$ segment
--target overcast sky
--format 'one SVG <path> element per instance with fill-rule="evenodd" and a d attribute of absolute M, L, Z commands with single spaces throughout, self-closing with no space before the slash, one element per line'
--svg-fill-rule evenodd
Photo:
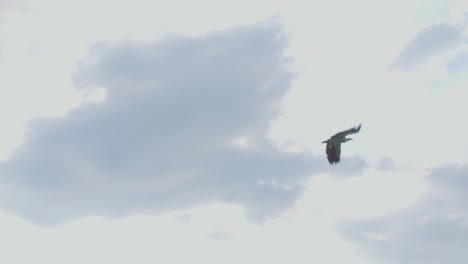
<path fill-rule="evenodd" d="M 468 162 L 468 91 L 468 2 L 461 0 L 370 1 L 269 1 L 265 0 L 201 1 L 21 0 L 0 0 L 0 248 L 1 263 L 245 263 L 414 264 L 465 263 L 468 258 Z M 334 166 L 328 165 L 322 140 L 362 122 L 362 130 L 342 146 L 342 162 Z"/>

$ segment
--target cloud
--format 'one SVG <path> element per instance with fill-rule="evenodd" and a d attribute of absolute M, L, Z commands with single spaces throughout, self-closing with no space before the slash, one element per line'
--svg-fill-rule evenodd
<path fill-rule="evenodd" d="M 1 0 L 0 3 L 0 22 L 2 22 L 4 15 L 8 10 L 15 9 L 19 9 L 22 7 L 20 3 L 18 1 L 14 0 Z M 1 34 L 1 30 L 0 32 Z"/>
<path fill-rule="evenodd" d="M 15 6 L 19 5 L 19 3 L 17 1 L 13 0 L 2 0 L 0 3 L 0 19 L 1 19 L 3 14 L 7 9 L 12 7 Z"/>
<path fill-rule="evenodd" d="M 339 178 L 343 178 L 351 176 L 359 176 L 363 174 L 363 170 L 369 166 L 363 156 L 353 156 L 351 157 L 346 157 L 342 158 L 342 159 L 338 165 L 335 165 L 331 166 L 330 171 L 334 177 Z"/>
<path fill-rule="evenodd" d="M 208 235 L 209 238 L 213 240 L 225 240 L 229 239 L 229 235 L 223 232 L 213 232 Z"/>
<path fill-rule="evenodd" d="M 352 221 L 344 224 L 342 232 L 345 237 L 358 244 L 370 258 L 376 261 L 390 261 L 390 263 L 412 264 L 427 263 L 425 264 L 448 263 L 458 264 L 465 263 L 468 256 L 466 249 L 468 245 L 468 206 L 466 205 L 468 184 L 468 165 L 446 165 L 437 168 L 432 171 L 428 178 L 431 188 L 427 195 L 421 200 L 412 206 L 388 216 L 364 221 Z M 396 195 L 399 190 L 395 190 Z"/>
<path fill-rule="evenodd" d="M 421 65 L 430 58 L 456 48 L 464 43 L 464 37 L 462 33 L 462 27 L 458 27 L 455 25 L 444 24 L 436 24 L 422 30 L 411 40 L 392 63 L 390 67 L 393 69 L 408 71 L 416 70 Z"/>
<path fill-rule="evenodd" d="M 456 56 L 448 62 L 446 66 L 448 71 L 452 73 L 462 73 L 467 71 L 468 69 L 468 51 L 464 51 L 459 53 Z"/>
<path fill-rule="evenodd" d="M 288 70 L 289 59 L 282 54 L 287 40 L 278 22 L 269 20 L 260 24 L 194 37 L 170 35 L 153 42 L 99 43 L 91 49 L 88 57 L 80 62 L 74 81 L 78 89 L 90 90 L 105 89 L 106 99 L 100 103 L 88 103 L 60 118 L 38 119 L 30 122 L 23 144 L 11 155 L 10 159 L 0 164 L 1 184 L 0 204 L 3 208 L 38 224 L 49 225 L 84 216 L 122 216 L 132 214 L 155 213 L 216 202 L 243 204 L 250 220 L 260 222 L 283 211 L 293 205 L 302 192 L 306 177 L 329 169 L 324 156 L 316 157 L 309 153 L 289 153 L 276 148 L 266 137 L 272 121 L 279 115 L 281 102 L 290 85 L 293 76 Z M 363 171 L 363 164 L 359 162 L 349 167 L 348 174 Z"/>
<path fill-rule="evenodd" d="M 1 0 L 0 3 L 0 21 L 1 23 L 3 19 L 6 12 L 9 11 L 9 12 L 13 11 L 17 11 L 24 10 L 25 7 L 23 5 L 20 1 L 16 0 Z"/>
<path fill-rule="evenodd" d="M 386 171 L 393 170 L 397 168 L 395 161 L 393 159 L 386 157 L 384 157 L 379 160 L 377 164 L 377 169 L 382 171 Z"/>

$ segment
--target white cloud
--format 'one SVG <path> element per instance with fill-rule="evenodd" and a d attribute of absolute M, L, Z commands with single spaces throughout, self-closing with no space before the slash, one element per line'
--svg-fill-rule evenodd
<path fill-rule="evenodd" d="M 433 25 L 420 31 L 407 45 L 396 59 L 391 63 L 391 68 L 401 70 L 415 70 L 429 59 L 437 55 L 439 55 L 455 49 L 466 43 L 467 39 L 463 34 L 466 22 L 462 21 L 454 25 L 444 23 Z"/>
<path fill-rule="evenodd" d="M 5 233 L 0 239 L 0 243 L 6 251 L 0 252 L 0 261 L 5 262 L 41 264 L 50 263 L 107 263 L 138 264 L 159 262 L 172 263 L 217 263 L 226 264 L 233 263 L 282 263 L 286 262 L 296 264 L 315 262 L 328 263 L 339 263 L 343 261 L 354 264 L 368 264 L 365 260 L 353 254 L 354 246 L 341 240 L 333 230 L 333 223 L 328 219 L 314 215 L 303 215 L 299 217 L 289 214 L 268 221 L 263 225 L 257 225 L 245 220 L 242 207 L 223 204 L 214 204 L 181 211 L 152 216 L 135 216 L 118 219 L 109 219 L 93 217 L 84 218 L 53 228 L 41 229 L 11 216 L 0 214 Z M 190 219 L 183 221 L 172 221 L 179 214 L 189 215 Z M 5 219 L 10 219 L 9 224 Z"/>
<path fill-rule="evenodd" d="M 155 42 L 101 43 L 92 48 L 88 57 L 81 61 L 74 80 L 79 89 L 105 88 L 106 99 L 101 103 L 85 104 L 62 117 L 36 120 L 30 123 L 24 142 L 1 167 L 5 189 L 0 200 L 4 208 L 36 223 L 51 224 L 86 215 L 102 215 L 107 216 L 171 210 L 220 201 L 245 205 L 249 218 L 258 222 L 275 215 L 292 206 L 303 191 L 302 184 L 306 177 L 329 168 L 324 159 L 307 153 L 288 153 L 274 147 L 266 137 L 272 120 L 279 114 L 282 99 L 289 87 L 292 76 L 287 70 L 288 60 L 283 56 L 285 38 L 277 21 L 268 21 L 260 24 L 196 37 L 169 35 Z M 344 159 L 343 166 L 336 174 L 359 174 L 367 165 L 361 158 L 356 158 Z M 240 149 L 232 146 L 232 138 L 245 137 L 249 139 L 249 149 Z M 258 184 L 259 180 L 275 184 Z"/>
<path fill-rule="evenodd" d="M 9 9 L 15 8 L 15 9 L 19 7 L 20 5 L 18 1 L 14 0 L 2 0 L 0 3 L 0 18 L 1 20 L 5 12 Z"/>
<path fill-rule="evenodd" d="M 464 263 L 468 257 L 465 249 L 468 245 L 468 240 L 464 238 L 468 232 L 467 217 L 468 213 L 467 208 L 462 201 L 466 200 L 465 189 L 466 165 L 440 165 L 449 162 L 453 164 L 466 164 L 466 139 L 465 117 L 459 113 L 465 112 L 466 90 L 464 86 L 466 78 L 464 62 L 466 50 L 465 21 L 457 24 L 444 23 L 431 26 L 414 37 L 396 60 L 394 66 L 418 70 L 407 75 L 420 80 L 413 85 L 403 85 L 408 94 L 399 98 L 400 103 L 393 105 L 399 108 L 394 113 L 407 125 L 402 129 L 391 130 L 401 144 L 400 149 L 408 150 L 407 154 L 419 156 L 419 162 L 412 163 L 412 167 L 438 167 L 430 170 L 430 174 L 427 178 L 430 188 L 427 194 L 409 206 L 386 215 L 376 215 L 367 220 L 362 219 L 349 221 L 343 225 L 342 233 L 344 237 L 360 246 L 361 250 L 374 262 L 406 264 L 413 263 Z M 393 156 L 397 162 L 404 160 L 405 153 L 390 155 L 393 160 L 381 160 L 376 167 L 385 168 L 391 165 L 393 173 L 402 174 L 394 170 Z M 394 192 L 395 200 L 401 195 L 401 189 L 408 182 L 402 181 L 399 186 L 389 186 L 389 190 Z M 431 155 L 425 154 L 429 147 L 434 151 Z"/>
<path fill-rule="evenodd" d="M 183 0 L 163 3 L 156 1 L 96 1 L 22 0 L 24 8 L 1 17 L 0 80 L 1 157 L 5 159 L 19 143 L 24 124 L 31 117 L 50 117 L 30 124 L 24 143 L 8 161 L 3 162 L 0 198 L 10 210 L 38 223 L 80 218 L 54 228 L 41 229 L 13 216 L 2 216 L 3 235 L 0 244 L 15 256 L 0 255 L 1 262 L 34 263 L 151 263 L 157 262 L 192 263 L 275 263 L 367 263 L 356 255 L 354 244 L 340 240 L 334 225 L 343 218 L 380 217 L 415 201 L 426 187 L 419 177 L 423 168 L 464 159 L 468 153 L 466 119 L 466 77 L 464 73 L 464 44 L 438 53 L 424 53 L 415 72 L 387 72 L 388 66 L 421 28 L 437 24 L 451 27 L 459 21 L 467 5 L 465 0 L 454 0 L 448 4 L 439 0 L 378 2 L 369 0 L 322 2 L 242 0 L 229 3 L 209 0 L 190 2 Z M 153 134 L 142 130 L 160 128 L 143 122 L 162 115 L 129 115 L 121 109 L 156 109 L 158 104 L 136 103 L 136 98 L 147 97 L 147 102 L 161 102 L 150 96 L 157 94 L 141 86 L 168 88 L 155 79 L 175 83 L 176 75 L 152 76 L 143 71 L 119 70 L 113 62 L 136 58 L 134 68 L 142 69 L 145 56 L 169 42 L 171 31 L 173 44 L 212 44 L 213 34 L 230 35 L 237 30 L 224 31 L 229 27 L 250 24 L 279 13 L 289 35 L 287 44 L 278 45 L 295 60 L 286 66 L 296 73 L 283 87 L 284 96 L 272 96 L 254 105 L 260 109 L 268 109 L 262 102 L 280 102 L 283 111 L 246 118 L 263 124 L 237 127 L 241 122 L 224 122 L 207 138 L 199 126 L 188 142 L 201 139 L 209 143 L 203 152 L 186 150 L 196 145 L 188 143 L 181 153 L 170 149 L 165 164 L 185 162 L 177 177 L 162 177 L 153 182 L 135 177 L 152 170 L 150 165 L 141 169 L 143 157 L 162 157 L 154 148 Z M 255 175 L 271 175 L 263 178 L 232 177 L 230 184 L 211 176 L 200 181 L 186 172 L 222 171 L 227 166 L 226 152 L 212 152 L 218 167 L 208 166 L 207 150 L 230 150 L 237 174 L 252 170 L 251 165 L 278 164 Z M 362 122 L 364 127 L 357 137 L 343 147 L 343 163 L 338 167 L 329 167 L 324 156 L 324 147 L 320 142 L 336 132 Z M 88 77 L 95 73 L 97 82 L 76 91 L 71 83 L 76 64 L 96 42 L 103 43 L 90 55 L 77 76 Z M 401 239 L 385 229 L 371 228 L 360 236 L 378 243 L 392 243 Z M 260 208 L 262 216 L 275 209 L 283 214 L 256 226 L 244 219 L 244 215 Z M 455 207 L 442 213 L 455 227 L 466 218 L 464 210 Z M 172 204 L 144 203 L 154 190 L 168 200 Z M 424 224 L 433 222 L 439 216 L 425 212 L 414 218 Z M 298 169 L 299 176 L 279 178 L 298 164 L 308 164 Z M 169 138 L 184 139 L 182 132 L 168 129 Z M 165 100 L 173 104 L 163 110 L 183 109 L 177 100 Z M 256 65 L 249 60 L 248 68 L 236 67 L 235 77 Z M 173 96 L 196 104 L 194 99 L 174 91 Z M 222 197 L 226 190 L 238 190 L 238 197 Z M 314 178 L 306 188 L 302 182 L 317 173 L 327 174 Z M 123 83 L 129 79 L 134 90 L 123 89 Z M 68 175 L 63 182 L 58 182 L 60 169 Z M 231 109 L 228 99 L 219 101 L 220 106 Z M 198 64 L 192 71 L 199 73 L 208 68 Z M 418 225 L 403 230 L 416 235 Z M 338 177 L 360 174 L 368 166 L 362 177 Z M 107 215 L 111 218 L 88 217 L 84 215 Z M 125 51 L 130 55 L 118 58 L 117 53 Z M 249 100 L 242 100 L 244 106 L 253 105 Z M 172 213 L 175 208 L 193 208 Z M 147 65 L 157 65 L 151 57 Z M 196 188 L 211 183 L 208 189 Z M 123 120 L 134 125 L 117 124 Z M 135 199 L 126 199 L 134 194 L 139 193 Z M 30 175 L 47 175 L 35 179 Z M 77 138 L 81 144 L 70 144 Z M 105 150 L 118 155 L 105 155 Z M 466 36 L 466 28 L 458 32 Z M 114 219 L 125 214 L 133 216 Z M 184 81 L 194 81 L 192 75 Z M 118 136 L 126 131 L 128 137 Z"/>
<path fill-rule="evenodd" d="M 433 169 L 427 179 L 430 184 L 430 191 L 416 203 L 406 208 L 389 215 L 367 220 L 352 221 L 343 226 L 343 236 L 360 245 L 363 251 L 374 261 L 390 261 L 390 263 L 412 264 L 465 263 L 468 256 L 466 249 L 468 245 L 468 208 L 465 202 L 468 198 L 466 191 L 468 184 L 467 178 L 468 166 L 451 164 Z"/>

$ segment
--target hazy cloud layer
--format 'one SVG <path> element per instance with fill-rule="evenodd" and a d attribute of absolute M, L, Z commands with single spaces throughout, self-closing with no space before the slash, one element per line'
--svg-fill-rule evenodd
<path fill-rule="evenodd" d="M 13 5 L 15 2 L 16 1 L 8 0 L 3 0 L 1 1 L 0 2 L 0 18 L 2 18 L 3 12 L 7 10 L 6 9 Z"/>
<path fill-rule="evenodd" d="M 5 13 L 9 10 L 13 11 L 16 10 L 22 9 L 23 7 L 21 2 L 17 0 L 0 0 L 0 23 L 3 18 Z"/>
<path fill-rule="evenodd" d="M 459 27 L 446 24 L 436 24 L 422 30 L 410 41 L 395 60 L 391 63 L 391 68 L 399 70 L 415 70 L 428 59 L 432 57 L 453 49 L 464 43 L 464 37 L 462 34 L 462 27 Z"/>
<path fill-rule="evenodd" d="M 408 264 L 437 264 L 444 263 L 459 264 L 466 263 L 468 257 L 468 206 L 466 202 L 468 198 L 468 166 L 447 165 L 433 170 L 428 179 L 431 185 L 430 192 L 417 204 L 386 217 L 364 221 L 357 221 L 345 224 L 343 230 L 343 235 L 350 240 L 356 242 L 367 255 L 374 261 L 389 261 L 389 263 Z M 395 190 L 395 195 L 398 195 L 398 190 Z"/>
<path fill-rule="evenodd" d="M 279 115 L 281 101 L 293 77 L 287 69 L 289 61 L 282 54 L 287 41 L 276 21 L 191 38 L 178 35 L 170 35 L 154 42 L 101 43 L 92 48 L 88 57 L 81 62 L 75 77 L 75 83 L 79 89 L 105 88 L 107 96 L 103 103 L 85 105 L 61 118 L 36 120 L 30 123 L 24 144 L 14 152 L 9 160 L 0 165 L 2 175 L 0 201 L 3 208 L 39 224 L 51 224 L 86 215 L 99 215 L 110 216 L 137 213 L 153 213 L 213 202 L 241 203 L 246 209 L 247 217 L 257 222 L 279 213 L 293 204 L 302 191 L 302 184 L 305 177 L 329 168 L 324 156 L 316 157 L 308 153 L 296 154 L 284 152 L 274 147 L 266 137 L 271 121 Z M 359 174 L 366 164 L 358 157 L 342 159 L 348 174 Z"/>

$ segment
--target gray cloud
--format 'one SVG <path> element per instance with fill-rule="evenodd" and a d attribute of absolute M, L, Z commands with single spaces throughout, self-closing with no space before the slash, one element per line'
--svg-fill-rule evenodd
<path fill-rule="evenodd" d="M 431 186 L 430 191 L 422 200 L 410 207 L 385 217 L 363 221 L 352 221 L 343 225 L 342 233 L 344 237 L 358 244 L 365 253 L 372 259 L 376 261 L 388 261 L 388 263 L 409 264 L 433 264 L 446 263 L 459 264 L 466 263 L 468 257 L 468 206 L 466 202 L 468 198 L 468 165 L 459 166 L 455 165 L 448 165 L 434 169 L 428 179 Z M 396 195 L 399 190 L 395 190 Z"/>
<path fill-rule="evenodd" d="M 390 67 L 394 69 L 406 71 L 409 70 L 415 70 L 428 59 L 434 56 L 453 49 L 464 43 L 464 38 L 460 28 L 446 24 L 436 24 L 422 30 L 412 39 L 393 62 Z"/>
<path fill-rule="evenodd" d="M 305 177 L 321 172 L 329 168 L 324 156 L 316 157 L 308 153 L 293 154 L 276 149 L 266 137 L 270 124 L 280 113 L 279 105 L 290 84 L 293 76 L 287 69 L 289 60 L 283 56 L 286 39 L 278 22 L 267 21 L 256 25 L 194 37 L 170 35 L 154 42 L 101 43 L 92 48 L 88 57 L 80 62 L 74 81 L 78 89 L 105 88 L 107 95 L 105 102 L 87 104 L 70 112 L 62 118 L 44 119 L 31 121 L 23 143 L 8 160 L 0 164 L 1 182 L 0 204 L 5 210 L 19 215 L 37 224 L 49 225 L 87 215 L 122 216 L 134 213 L 154 213 L 215 202 L 240 203 L 246 208 L 247 216 L 254 221 L 262 221 L 293 205 L 302 191 Z M 348 168 L 348 173 L 362 172 L 364 165 L 358 162 Z M 231 142 L 240 137 L 247 139 L 247 147 L 237 146 Z"/>
<path fill-rule="evenodd" d="M 386 157 L 380 159 L 377 164 L 377 169 L 382 171 L 386 171 L 393 170 L 397 168 L 395 161 L 393 159 Z"/>
<path fill-rule="evenodd" d="M 336 178 L 344 178 L 352 176 L 359 176 L 363 174 L 364 169 L 368 167 L 368 165 L 364 157 L 360 156 L 353 156 L 351 157 L 343 157 L 340 162 L 339 164 L 330 166 L 330 168 L 329 172 Z"/>
<path fill-rule="evenodd" d="M 468 51 L 463 51 L 456 55 L 453 59 L 448 62 L 446 66 L 448 71 L 452 73 L 460 73 L 464 72 L 468 70 Z"/>
<path fill-rule="evenodd" d="M 15 8 L 19 8 L 22 6 L 20 2 L 16 0 L 3 0 L 1 1 L 0 2 L 0 19 L 2 19 L 4 13 L 9 9 Z"/>

